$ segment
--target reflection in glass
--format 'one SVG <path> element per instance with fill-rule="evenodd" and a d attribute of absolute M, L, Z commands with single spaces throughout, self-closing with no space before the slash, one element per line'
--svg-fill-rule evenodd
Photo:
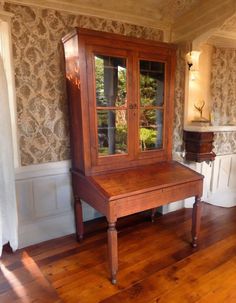
<path fill-rule="evenodd" d="M 127 96 L 126 89 L 126 60 L 122 58 L 113 57 L 101 55 L 96 55 L 95 58 L 96 87 L 96 100 L 97 106 L 101 107 L 112 106 L 122 106 L 126 105 L 126 94 Z"/>
<path fill-rule="evenodd" d="M 127 123 L 126 110 L 97 110 L 98 136 L 98 150 L 99 156 L 103 156 L 117 154 L 122 154 L 127 153 Z"/>
<path fill-rule="evenodd" d="M 162 106 L 164 102 L 164 78 L 165 64 L 160 62 L 148 61 L 141 60 L 140 63 L 140 100 L 141 106 Z"/>
<path fill-rule="evenodd" d="M 158 149 L 162 148 L 163 144 L 163 111 L 154 109 L 150 110 L 145 110 L 141 111 L 140 116 L 140 127 L 139 131 L 140 143 L 140 147 L 141 151 L 156 149 Z"/>

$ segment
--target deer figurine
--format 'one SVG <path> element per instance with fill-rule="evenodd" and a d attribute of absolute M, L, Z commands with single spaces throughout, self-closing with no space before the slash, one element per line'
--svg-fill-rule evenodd
<path fill-rule="evenodd" d="M 204 119 L 203 118 L 202 115 L 204 105 L 205 107 L 205 102 L 203 99 L 202 104 L 201 106 L 197 106 L 194 104 L 195 109 L 200 113 L 200 120 Z"/>

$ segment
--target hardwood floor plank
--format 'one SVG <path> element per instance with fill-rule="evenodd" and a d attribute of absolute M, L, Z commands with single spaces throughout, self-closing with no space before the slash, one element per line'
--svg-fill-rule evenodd
<path fill-rule="evenodd" d="M 21 254 L 21 258 L 19 262 L 22 266 L 13 267 L 13 269 L 11 265 L 5 266 L 3 261 L 0 265 L 1 271 L 1 281 L 5 281 L 5 289 L 1 288 L 0 295 L 0 302 L 60 302 L 60 299 L 57 294 L 55 290 L 44 276 L 33 259 L 25 252 Z M 15 264 L 16 262 L 12 263 Z"/>
<path fill-rule="evenodd" d="M 150 301 L 144 301 L 144 303 L 152 303 L 156 302 L 161 303 L 167 302 L 170 303 L 174 303 L 178 302 L 187 303 L 192 302 L 190 303 L 202 302 L 201 298 L 210 293 L 214 293 L 218 289 L 220 285 L 223 287 L 235 277 L 235 273 L 236 257 L 228 261 L 227 261 L 208 273 L 198 278 L 194 278 L 188 281 L 184 281 L 184 283 L 182 283 L 177 287 L 159 297 L 157 297 Z M 215 296 L 210 298 L 213 300 L 207 302 L 227 302 L 222 300 L 222 296 Z M 227 271 L 227 275 L 222 282 L 222 276 L 224 276 L 225 271 Z"/>
<path fill-rule="evenodd" d="M 0 303 L 48 302 L 57 303 L 61 302 L 70 303 L 112 303 L 116 302 L 157 303 L 210 303 L 236 302 L 236 282 L 235 277 L 236 259 L 236 239 L 235 235 L 236 225 L 236 208 L 227 209 L 204 204 L 202 216 L 202 224 L 199 247 L 195 250 L 190 246 L 191 234 L 191 209 L 185 209 L 156 218 L 153 225 L 146 213 L 123 219 L 118 227 L 119 251 L 119 263 L 118 284 L 115 286 L 110 283 L 108 274 L 106 232 L 107 225 L 104 219 L 88 222 L 87 235 L 82 243 L 77 243 L 73 235 L 49 241 L 20 250 L 13 254 L 4 253 L 0 261 L 1 270 L 0 279 Z"/>
<path fill-rule="evenodd" d="M 142 303 L 150 301 L 163 296 L 171 290 L 173 290 L 173 294 L 175 294 L 175 290 L 179 287 L 181 288 L 188 283 L 188 279 L 192 282 L 196 280 L 196 279 L 228 261 L 230 256 L 234 255 L 236 251 L 236 240 L 233 235 L 230 239 L 221 240 L 221 242 L 209 247 L 204 250 L 190 256 L 156 273 L 124 290 L 106 300 L 100 301 L 104 303 L 125 302 L 131 302 Z M 168 301 L 160 301 L 163 302 L 170 302 Z M 180 300 L 175 302 L 181 302 Z"/>

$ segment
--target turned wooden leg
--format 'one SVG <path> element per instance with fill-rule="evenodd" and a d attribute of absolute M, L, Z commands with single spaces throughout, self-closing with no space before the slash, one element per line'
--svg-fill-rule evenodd
<path fill-rule="evenodd" d="M 13 251 L 11 247 L 9 241 L 7 244 L 3 245 L 3 252 L 9 253 L 13 253 Z"/>
<path fill-rule="evenodd" d="M 78 241 L 82 241 L 84 232 L 83 219 L 82 208 L 81 199 L 80 201 L 79 197 L 75 196 L 74 199 L 74 206 L 75 216 L 76 232 L 76 236 Z"/>
<path fill-rule="evenodd" d="M 197 196 L 195 198 L 195 202 L 193 206 L 192 219 L 192 245 L 193 247 L 197 247 L 197 243 L 199 235 L 200 230 L 201 212 L 202 203 L 201 202 L 201 198 Z"/>
<path fill-rule="evenodd" d="M 111 275 L 111 280 L 112 284 L 116 284 L 117 280 L 116 281 L 116 276 L 118 269 L 118 252 L 117 237 L 116 222 L 108 222 L 108 246 L 109 264 L 109 268 Z"/>
<path fill-rule="evenodd" d="M 155 216 L 156 212 L 157 209 L 155 208 L 154 207 L 151 211 L 151 222 L 154 223 Z"/>

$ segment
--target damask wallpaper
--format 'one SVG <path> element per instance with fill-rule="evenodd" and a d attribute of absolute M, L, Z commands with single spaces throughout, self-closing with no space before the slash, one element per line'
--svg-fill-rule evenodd
<path fill-rule="evenodd" d="M 211 82 L 212 104 L 212 108 L 215 114 L 215 115 L 219 116 L 220 122 L 221 125 L 230 124 L 236 124 L 236 49 L 218 48 L 214 48 L 214 51 L 212 61 L 212 77 Z"/>
<path fill-rule="evenodd" d="M 109 32 L 159 41 L 163 41 L 163 32 L 159 30 L 108 20 L 93 17 L 79 16 L 75 16 L 50 9 L 43 9 L 5 3 L 5 10 L 14 13 L 12 30 L 13 50 L 16 81 L 17 110 L 19 138 L 21 157 L 21 163 L 23 166 L 32 164 L 70 159 L 70 155 L 67 114 L 66 93 L 64 77 L 63 56 L 61 42 L 61 38 L 76 26 Z"/>
<path fill-rule="evenodd" d="M 216 132 L 214 138 L 214 152 L 218 155 L 223 155 L 236 153 L 236 132 Z"/>
<path fill-rule="evenodd" d="M 176 74 L 175 81 L 175 92 L 174 115 L 174 121 L 173 144 L 173 155 L 175 158 L 175 152 L 179 153 L 183 151 L 183 131 L 184 109 L 184 104 L 185 82 L 185 75 L 186 63 L 185 58 L 186 50 L 185 45 L 183 45 L 178 47 L 177 52 Z"/>
<path fill-rule="evenodd" d="M 212 98 L 212 109 L 215 117 L 219 117 L 219 124 L 222 125 L 230 125 L 228 124 L 236 125 L 236 49 L 219 48 L 215 48 L 213 53 L 212 62 L 211 92 Z M 216 154 L 225 154 L 236 153 L 236 132 L 220 132 L 215 134 L 215 138 L 214 142 L 215 150 Z"/>

